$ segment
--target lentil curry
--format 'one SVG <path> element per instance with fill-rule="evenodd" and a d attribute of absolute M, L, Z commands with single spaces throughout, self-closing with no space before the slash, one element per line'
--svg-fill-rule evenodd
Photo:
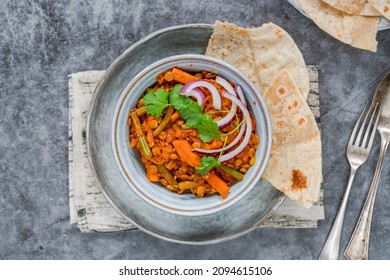
<path fill-rule="evenodd" d="M 130 147 L 138 150 L 145 166 L 147 179 L 152 182 L 158 182 L 170 190 L 179 194 L 191 193 L 199 197 L 216 194 L 226 198 L 231 186 L 244 178 L 246 172 L 256 162 L 255 154 L 260 139 L 255 133 L 256 124 L 247 108 L 243 92 L 239 86 L 220 77 L 213 73 L 205 71 L 194 73 L 189 73 L 177 68 L 158 75 L 156 84 L 151 88 L 147 89 L 145 95 L 139 101 L 137 107 L 130 110 L 128 119 Z"/>

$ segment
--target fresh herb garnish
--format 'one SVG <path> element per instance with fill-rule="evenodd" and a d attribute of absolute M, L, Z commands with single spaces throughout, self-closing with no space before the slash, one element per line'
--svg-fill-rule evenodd
<path fill-rule="evenodd" d="M 180 117 L 186 120 L 186 125 L 192 127 L 196 127 L 201 121 L 203 114 L 203 110 L 201 106 L 190 98 L 179 93 L 183 85 L 176 85 L 170 93 L 170 102 L 174 107 L 180 113 Z"/>
<path fill-rule="evenodd" d="M 200 139 L 205 142 L 211 142 L 214 136 L 218 142 L 221 136 L 218 125 L 214 122 L 209 114 L 203 112 L 203 110 L 201 106 L 190 98 L 181 94 L 180 91 L 183 86 L 179 83 L 169 92 L 156 90 L 153 95 L 149 91 L 144 98 L 144 103 L 147 107 L 147 114 L 153 114 L 156 118 L 160 116 L 165 107 L 172 105 L 175 109 L 179 111 L 180 115 L 186 122 L 187 126 L 196 128 L 198 130 Z M 157 94 L 162 94 L 165 96 L 157 98 Z"/>
<path fill-rule="evenodd" d="M 157 118 L 161 117 L 162 112 L 169 104 L 168 100 L 169 92 L 168 92 L 161 88 L 158 89 L 154 91 L 150 89 L 144 97 L 144 103 L 146 107 L 146 111 L 148 115 L 152 115 Z"/>
<path fill-rule="evenodd" d="M 196 170 L 198 174 L 204 175 L 208 173 L 213 168 L 221 165 L 221 163 L 211 156 L 206 156 L 208 157 L 202 157 L 200 160 L 202 167 L 195 167 Z"/>
<path fill-rule="evenodd" d="M 212 120 L 211 116 L 207 114 L 203 114 L 200 119 L 200 122 L 195 126 L 199 132 L 199 136 L 202 141 L 207 142 L 211 142 L 214 137 L 215 137 L 217 141 L 220 141 L 221 133 L 220 133 L 218 125 Z"/>

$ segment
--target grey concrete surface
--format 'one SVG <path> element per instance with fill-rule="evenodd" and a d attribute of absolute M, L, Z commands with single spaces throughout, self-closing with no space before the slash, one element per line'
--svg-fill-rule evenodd
<path fill-rule="evenodd" d="M 355 49 L 339 42 L 320 30 L 286 1 L 221 1 L 180 1 L 64 0 L 60 1 L 39 0 L 0 0 L 0 259 L 317 259 L 342 197 L 349 173 L 345 150 L 350 131 L 364 103 L 370 99 L 381 76 L 390 69 L 390 30 L 379 32 L 377 38 L 379 42 L 377 53 Z M 212 23 L 217 19 L 231 22 L 244 26 L 256 26 L 271 21 L 289 32 L 301 50 L 307 63 L 319 65 L 320 75 L 324 181 L 326 220 L 322 221 L 317 229 L 259 229 L 232 241 L 208 246 L 188 246 L 166 242 L 139 231 L 131 232 L 83 234 L 69 223 L 67 151 L 68 109 L 67 77 L 70 73 L 85 70 L 104 69 L 128 47 L 149 33 L 168 26 L 190 23 Z M 390 163 L 388 154 L 385 161 L 374 211 L 370 247 L 370 259 L 390 259 Z M 378 138 L 367 164 L 359 170 L 352 189 L 342 236 L 341 249 L 344 249 L 357 219 L 373 175 L 379 148 Z"/>

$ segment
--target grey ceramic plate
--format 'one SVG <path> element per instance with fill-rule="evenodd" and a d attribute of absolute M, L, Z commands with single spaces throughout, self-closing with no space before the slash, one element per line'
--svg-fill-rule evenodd
<path fill-rule="evenodd" d="M 212 31 L 212 26 L 199 24 L 179 26 L 164 29 L 151 34 L 138 42 L 125 51 L 107 70 L 104 76 L 97 86 L 88 117 L 87 134 L 87 143 L 89 159 L 95 179 L 102 192 L 115 209 L 132 223 L 145 232 L 166 240 L 182 243 L 193 244 L 208 244 L 228 240 L 242 235 L 254 229 L 260 223 L 266 220 L 286 197 L 267 182 L 261 181 L 237 203 L 214 214 L 198 216 L 186 216 L 168 212 L 157 208 L 145 201 L 129 186 L 118 168 L 113 154 L 110 133 L 115 109 L 121 93 L 131 79 L 148 65 L 166 57 L 179 54 L 204 54 Z"/>
<path fill-rule="evenodd" d="M 382 16 L 378 25 L 378 31 L 380 31 L 385 30 L 390 28 L 390 21 L 389 21 L 384 17 Z M 304 15 L 309 18 L 310 18 L 303 10 L 300 5 L 298 0 L 288 0 L 294 7 Z"/>

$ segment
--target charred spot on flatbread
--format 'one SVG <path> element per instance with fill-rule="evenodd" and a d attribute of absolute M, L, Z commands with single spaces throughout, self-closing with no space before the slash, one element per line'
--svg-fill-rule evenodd
<path fill-rule="evenodd" d="M 303 118 L 301 118 L 297 121 L 298 125 L 303 125 L 305 121 L 305 119 Z"/>
<path fill-rule="evenodd" d="M 294 191 L 299 191 L 308 187 L 307 182 L 307 178 L 301 170 L 297 169 L 293 169 L 291 172 L 291 190 Z"/>

